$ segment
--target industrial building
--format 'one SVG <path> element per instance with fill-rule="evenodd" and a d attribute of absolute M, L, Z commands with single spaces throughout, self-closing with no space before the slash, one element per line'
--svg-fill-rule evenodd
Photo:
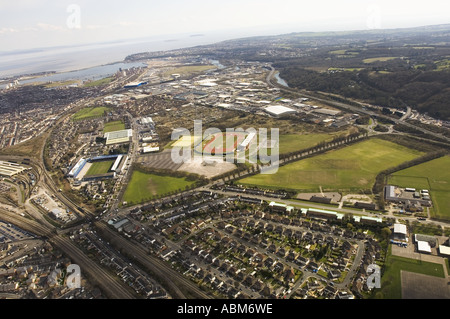
<path fill-rule="evenodd" d="M 126 89 L 133 88 L 137 88 L 144 85 L 148 84 L 148 82 L 132 82 L 127 84 L 123 87 Z"/>
<path fill-rule="evenodd" d="M 286 115 L 293 114 L 297 113 L 297 111 L 293 109 L 284 106 L 278 105 L 272 105 L 274 106 L 270 106 L 264 109 L 265 112 L 271 115 L 276 117 L 280 117 Z"/>
<path fill-rule="evenodd" d="M 394 228 L 393 235 L 394 239 L 398 240 L 407 241 L 408 236 L 407 233 L 407 229 L 406 225 L 396 223 L 398 224 L 394 224 Z"/>
<path fill-rule="evenodd" d="M 420 206 L 431 207 L 432 205 L 429 193 L 427 190 L 423 190 L 421 193 L 417 192 L 415 188 L 401 188 L 391 185 L 387 185 L 384 190 L 385 200 L 388 202 L 401 203 L 406 205 L 407 210 L 414 211 L 420 211 Z"/>
<path fill-rule="evenodd" d="M 27 169 L 15 163 L 9 162 L 0 161 L 0 176 L 4 176 L 11 177 L 21 173 Z"/>
<path fill-rule="evenodd" d="M 104 137 L 106 140 L 106 145 L 111 145 L 118 144 L 127 143 L 131 142 L 131 140 L 133 133 L 131 129 L 127 129 L 129 130 L 114 131 L 114 132 L 105 133 Z"/>

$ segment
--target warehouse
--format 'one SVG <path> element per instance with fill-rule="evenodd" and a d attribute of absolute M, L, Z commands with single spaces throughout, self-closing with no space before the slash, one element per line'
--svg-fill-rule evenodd
<path fill-rule="evenodd" d="M 127 129 L 129 130 L 114 131 L 114 132 L 105 133 L 106 143 L 106 145 L 112 145 L 117 144 L 128 143 L 132 140 L 131 139 L 133 133 L 131 129 Z"/>
<path fill-rule="evenodd" d="M 402 224 L 394 224 L 394 229 L 393 233 L 394 239 L 401 240 L 407 240 L 407 229 L 406 225 Z"/>
<path fill-rule="evenodd" d="M 293 114 L 297 113 L 297 111 L 287 107 L 279 105 L 272 105 L 274 106 L 270 106 L 264 109 L 264 111 L 273 116 L 278 117 L 284 116 L 286 115 Z"/>

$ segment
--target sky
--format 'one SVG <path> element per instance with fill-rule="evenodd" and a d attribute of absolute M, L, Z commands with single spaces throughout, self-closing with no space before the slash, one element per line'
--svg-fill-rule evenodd
<path fill-rule="evenodd" d="M 268 35 L 296 32 L 381 29 L 398 28 L 450 23 L 450 1 L 444 0 L 410 1 L 400 0 L 207 0 L 94 0 L 0 0 L 0 52 L 47 47 L 75 45 L 152 37 L 169 37 L 179 34 L 208 34 L 222 32 L 228 32 L 235 37 L 245 36 Z"/>

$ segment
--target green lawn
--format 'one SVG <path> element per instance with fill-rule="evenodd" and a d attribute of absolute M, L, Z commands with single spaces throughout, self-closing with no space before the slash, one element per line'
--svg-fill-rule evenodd
<path fill-rule="evenodd" d="M 193 181 L 187 181 L 186 178 L 182 178 L 144 173 L 139 171 L 134 171 L 131 180 L 128 185 L 123 197 L 123 201 L 125 201 L 129 204 L 137 204 L 152 200 L 161 195 L 166 195 L 175 191 L 184 191 L 186 187 L 196 183 Z"/>
<path fill-rule="evenodd" d="M 450 156 L 445 156 L 398 172 L 390 176 L 389 183 L 390 184 L 402 187 L 412 187 L 418 189 L 429 189 L 433 204 L 432 212 L 435 218 L 450 219 L 450 193 Z"/>
<path fill-rule="evenodd" d="M 402 296 L 401 291 L 401 276 L 400 271 L 403 270 L 410 272 L 434 276 L 436 277 L 445 278 L 443 266 L 439 264 L 396 256 L 390 255 L 387 258 L 383 275 L 381 279 L 381 286 L 380 291 L 376 291 L 375 298 L 382 299 L 401 299 Z"/>
<path fill-rule="evenodd" d="M 280 167 L 276 174 L 268 175 L 260 174 L 239 180 L 239 184 L 261 186 L 269 188 L 277 188 L 288 189 L 298 191 L 310 191 L 317 192 L 322 187 L 324 191 L 354 191 L 362 189 L 367 189 L 372 187 L 379 172 L 402 163 L 423 155 L 421 152 L 407 148 L 389 141 L 374 138 L 350 146 L 296 162 Z"/>
<path fill-rule="evenodd" d="M 86 176 L 88 176 L 99 175 L 108 173 L 115 161 L 113 159 L 112 161 L 108 161 L 94 162 L 86 174 Z"/>
<path fill-rule="evenodd" d="M 109 110 L 109 108 L 105 107 L 92 107 L 90 108 L 85 108 L 76 113 L 73 117 L 73 121 L 74 119 L 76 121 L 89 119 L 102 117 L 104 114 L 104 112 Z"/>
<path fill-rule="evenodd" d="M 112 122 L 106 123 L 104 129 L 104 133 L 114 132 L 116 131 L 125 130 L 125 124 L 121 121 L 114 121 Z"/>

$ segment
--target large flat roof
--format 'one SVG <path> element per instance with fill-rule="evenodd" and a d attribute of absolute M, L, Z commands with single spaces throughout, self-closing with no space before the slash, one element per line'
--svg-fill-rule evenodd
<path fill-rule="evenodd" d="M 0 161 L 0 175 L 11 177 L 24 171 L 26 168 L 14 163 Z"/>
<path fill-rule="evenodd" d="M 450 256 L 450 247 L 441 245 L 439 247 L 439 253 L 441 254 Z"/>
<path fill-rule="evenodd" d="M 431 248 L 428 242 L 424 241 L 419 241 L 417 242 L 418 244 L 418 251 L 422 252 L 426 252 L 431 253 Z"/>
<path fill-rule="evenodd" d="M 130 129 L 126 130 L 116 131 L 107 133 L 106 132 L 104 137 L 107 139 L 106 145 L 116 144 L 121 143 L 125 143 L 130 141 L 130 137 L 132 137 L 132 131 L 133 130 Z"/>
<path fill-rule="evenodd" d="M 406 225 L 402 224 L 394 224 L 394 233 L 398 233 L 406 235 L 407 233 L 407 229 Z"/>
<path fill-rule="evenodd" d="M 279 116 L 280 115 L 292 113 L 296 113 L 296 110 L 280 105 L 275 105 L 265 108 L 265 111 L 273 115 Z"/>

